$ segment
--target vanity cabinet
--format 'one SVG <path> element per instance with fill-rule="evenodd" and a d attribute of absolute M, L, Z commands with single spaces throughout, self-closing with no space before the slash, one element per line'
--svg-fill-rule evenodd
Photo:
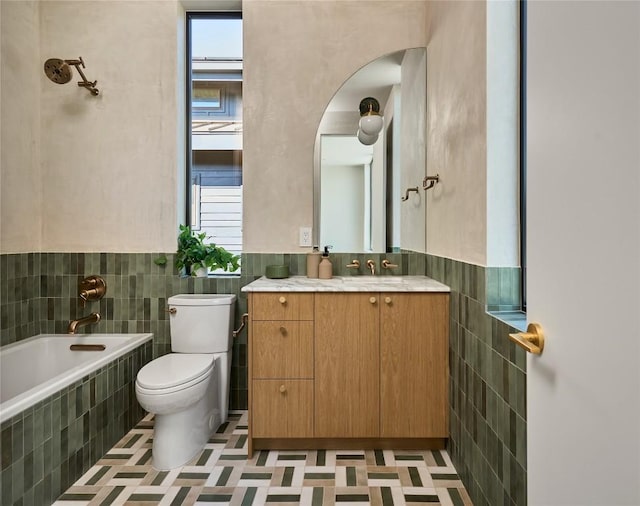
<path fill-rule="evenodd" d="M 255 448 L 397 448 L 443 448 L 448 434 L 448 346 L 449 294 L 445 292 L 355 292 L 267 293 L 249 291 L 249 453 Z"/>

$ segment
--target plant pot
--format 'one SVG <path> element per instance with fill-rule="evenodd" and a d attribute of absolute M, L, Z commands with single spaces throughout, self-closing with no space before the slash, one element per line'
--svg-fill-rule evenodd
<path fill-rule="evenodd" d="M 206 267 L 198 266 L 200 267 L 193 266 L 191 270 L 195 275 L 195 277 L 208 277 L 208 270 Z"/>

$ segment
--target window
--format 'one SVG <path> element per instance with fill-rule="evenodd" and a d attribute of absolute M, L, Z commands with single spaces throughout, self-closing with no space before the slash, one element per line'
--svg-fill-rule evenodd
<path fill-rule="evenodd" d="M 520 151 L 519 179 L 520 183 L 520 255 L 521 277 L 521 282 L 520 286 L 521 294 L 521 307 L 522 311 L 526 312 L 526 269 L 527 265 L 526 248 L 526 139 L 526 24 L 527 20 L 526 11 L 527 7 L 526 0 L 521 0 L 519 13 L 520 55 L 520 112 L 520 135 L 519 139 Z"/>
<path fill-rule="evenodd" d="M 190 127 L 187 137 L 187 220 L 192 229 L 206 232 L 209 240 L 235 254 L 240 254 L 242 250 L 242 23 L 241 13 L 189 13 L 187 17 L 187 59 L 188 63 L 186 108 Z"/>

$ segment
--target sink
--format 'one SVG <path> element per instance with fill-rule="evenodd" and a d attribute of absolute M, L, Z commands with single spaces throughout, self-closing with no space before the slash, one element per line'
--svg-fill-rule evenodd
<path fill-rule="evenodd" d="M 343 283 L 364 284 L 402 284 L 404 277 L 402 276 L 380 276 L 376 275 L 372 276 L 363 275 L 361 276 L 356 276 L 342 277 Z"/>

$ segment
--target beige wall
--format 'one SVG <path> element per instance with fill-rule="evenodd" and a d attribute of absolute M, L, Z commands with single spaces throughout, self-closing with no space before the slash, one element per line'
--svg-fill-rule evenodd
<path fill-rule="evenodd" d="M 0 150 L 1 154 L 0 169 L 0 253 L 39 251 L 41 246 L 42 200 L 42 186 L 40 168 L 39 128 L 40 122 L 40 87 L 39 74 L 43 71 L 39 56 L 39 3 L 29 1 L 13 2 L 1 1 L 0 6 L 1 61 L 0 107 L 2 116 L 0 120 Z"/>
<path fill-rule="evenodd" d="M 298 227 L 311 226 L 313 217 L 313 151 L 316 131 L 325 107 L 334 93 L 351 74 L 366 63 L 384 54 L 409 47 L 425 46 L 425 3 L 413 1 L 271 1 L 249 0 L 243 2 L 245 71 L 244 81 L 244 249 L 249 252 L 288 252 L 303 251 L 298 246 Z"/>
<path fill-rule="evenodd" d="M 477 1 L 440 1 L 430 3 L 429 14 L 427 55 L 427 170 L 429 174 L 440 174 L 440 182 L 427 197 L 427 253 L 486 266 L 486 197 L 487 193 L 486 162 L 486 3 Z"/>
<path fill-rule="evenodd" d="M 1 252 L 26 251 L 118 251 L 123 252 L 170 251 L 174 249 L 177 224 L 177 191 L 182 155 L 178 153 L 177 73 L 179 8 L 177 2 L 157 1 L 49 1 L 42 2 L 2 2 L 2 219 Z M 95 97 L 74 84 L 80 78 L 75 72 L 71 82 L 64 85 L 51 83 L 41 70 L 47 58 L 74 59 L 83 56 L 87 79 L 98 81 L 99 96 Z"/>
<path fill-rule="evenodd" d="M 177 116 L 177 27 L 178 6 L 174 1 L 46 1 L 41 5 L 41 59 L 83 57 L 86 65 L 85 73 L 89 79 L 97 79 L 100 95 L 96 98 L 71 83 L 63 86 L 51 83 L 41 74 L 43 218 L 42 246 L 44 251 L 171 251 L 175 246 L 177 222 L 176 188 L 178 176 L 178 156 L 176 142 Z"/>
<path fill-rule="evenodd" d="M 182 6 L 178 1 L 47 1 L 40 4 L 29 2 L 2 2 L 2 212 L 1 251 L 172 251 L 175 246 L 182 168 L 179 44 Z M 440 173 L 441 183 L 427 195 L 427 252 L 486 266 L 487 258 L 487 110 L 486 6 L 484 2 L 350 1 L 316 1 L 246 0 L 243 4 L 245 39 L 244 126 L 244 240 L 246 252 L 298 252 L 298 227 L 313 224 L 313 150 L 317 125 L 331 96 L 354 71 L 381 55 L 408 47 L 427 46 L 427 173 Z M 50 83 L 41 71 L 44 60 L 50 57 L 85 58 L 87 77 L 98 80 L 99 98 L 69 83 L 63 86 Z"/>

